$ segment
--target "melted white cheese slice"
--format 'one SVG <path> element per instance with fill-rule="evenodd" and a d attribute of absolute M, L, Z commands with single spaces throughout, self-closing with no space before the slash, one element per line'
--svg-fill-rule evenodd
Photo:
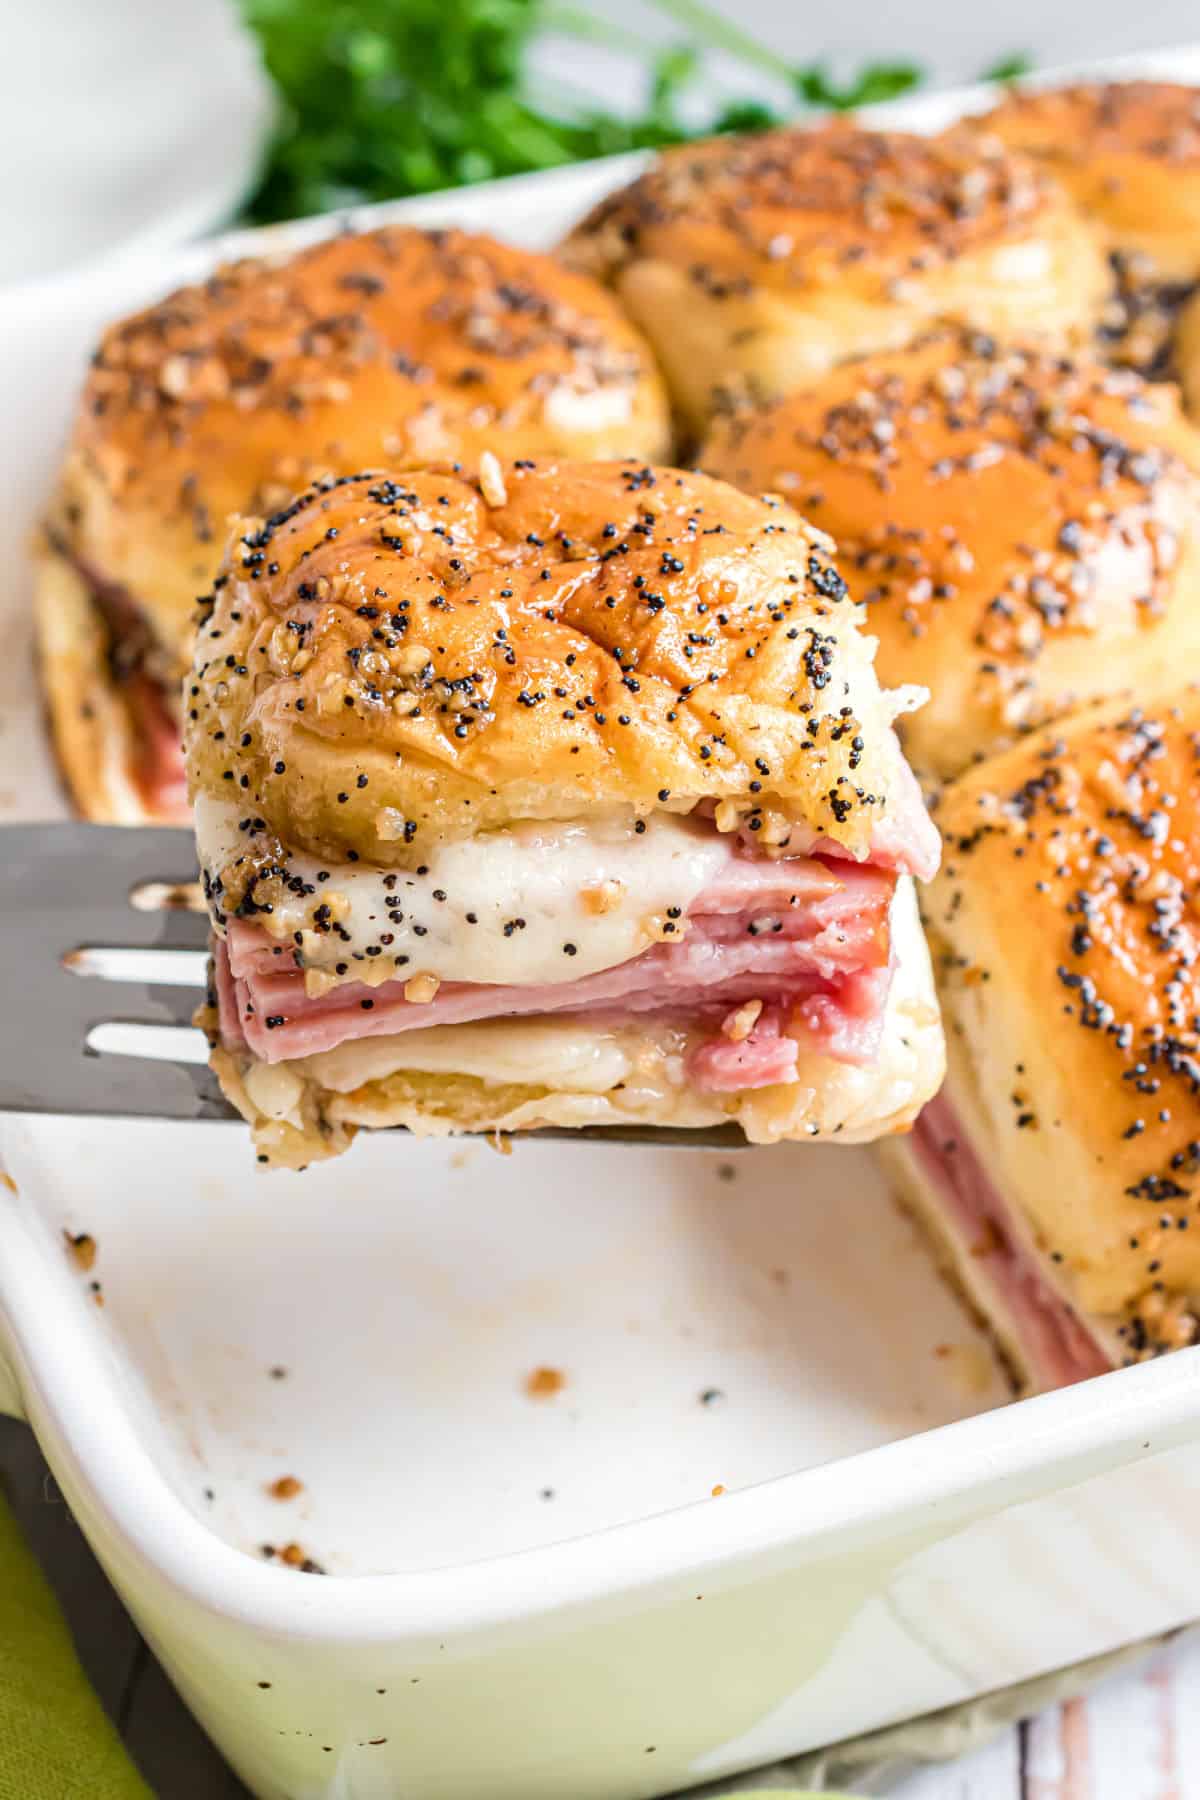
<path fill-rule="evenodd" d="M 490 1085 L 544 1086 L 554 1091 L 604 1092 L 633 1078 L 651 1056 L 657 1064 L 673 1051 L 680 1081 L 687 1034 L 668 1028 L 659 1033 L 639 1027 L 626 1030 L 574 1019 L 515 1020 L 504 1019 L 447 1027 L 432 1027 L 391 1036 L 347 1042 L 289 1065 L 332 1091 L 348 1092 L 401 1071 L 475 1077 Z"/>
<path fill-rule="evenodd" d="M 355 978 L 372 980 L 428 973 L 439 980 L 524 986 L 569 982 L 628 961 L 662 938 L 662 922 L 669 919 L 682 937 L 689 907 L 733 857 L 733 841 L 704 822 L 666 813 L 651 814 L 639 833 L 631 811 L 563 823 L 530 823 L 441 846 L 430 854 L 422 872 L 385 870 L 360 864 L 326 864 L 300 853 L 289 854 L 288 872 L 315 890 L 311 896 L 289 895 L 260 921 L 274 937 L 290 940 L 301 931 L 304 965 L 325 972 L 348 962 Z M 215 875 L 246 851 L 249 842 L 236 807 L 201 794 L 195 806 L 198 850 L 204 869 Z M 328 906 L 339 930 L 314 931 L 314 914 Z"/>

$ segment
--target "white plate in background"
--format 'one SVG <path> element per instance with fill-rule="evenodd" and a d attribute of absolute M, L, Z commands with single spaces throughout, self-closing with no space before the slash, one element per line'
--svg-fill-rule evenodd
<path fill-rule="evenodd" d="M 0 244 L 0 284 L 41 278 L 108 254 L 177 243 L 219 226 L 232 216 L 253 178 L 274 105 L 254 44 L 236 18 L 235 0 L 32 0 L 3 9 L 4 54 L 0 64 L 0 165 L 6 173 Z"/>

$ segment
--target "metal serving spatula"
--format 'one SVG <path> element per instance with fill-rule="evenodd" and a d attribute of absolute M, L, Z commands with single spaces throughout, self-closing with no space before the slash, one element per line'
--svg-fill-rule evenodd
<path fill-rule="evenodd" d="M 236 1118 L 207 1065 L 207 1044 L 190 1022 L 206 982 L 208 921 L 200 895 L 192 834 L 184 829 L 54 824 L 0 826 L 0 997 L 6 1013 L 0 1035 L 0 1111 L 205 1121 Z M 515 1136 L 729 1150 L 748 1147 L 742 1133 L 733 1125 L 681 1131 L 652 1127 L 554 1128 Z"/>

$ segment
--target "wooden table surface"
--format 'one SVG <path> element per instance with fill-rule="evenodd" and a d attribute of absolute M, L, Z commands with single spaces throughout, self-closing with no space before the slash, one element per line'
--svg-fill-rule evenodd
<path fill-rule="evenodd" d="M 1011 1729 L 979 1751 L 953 1764 L 931 1768 L 891 1788 L 892 1800 L 1196 1800 L 1200 1795 L 1200 1637 L 1198 1630 L 1097 1687 L 1089 1697 L 1065 1703 Z M 0 1484 L 44 1568 L 72 1627 L 82 1662 L 152 1789 L 163 1800 L 248 1800 L 247 1791 L 222 1761 L 181 1703 L 96 1563 L 65 1504 L 26 1425 L 0 1417 Z M 762 1785 L 781 1782 L 767 1773 Z"/>

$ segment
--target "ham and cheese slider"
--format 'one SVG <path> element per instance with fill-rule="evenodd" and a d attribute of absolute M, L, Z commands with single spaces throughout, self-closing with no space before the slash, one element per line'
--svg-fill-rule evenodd
<path fill-rule="evenodd" d="M 333 238 L 290 258 L 239 262 L 108 330 L 94 356 L 46 530 L 36 595 L 41 664 L 58 756 L 76 805 L 87 817 L 113 822 L 187 819 L 178 691 L 189 660 L 196 602 L 216 575 L 231 512 L 270 512 L 314 478 L 387 463 L 394 468 L 458 458 L 473 469 L 488 445 L 512 455 L 665 455 L 669 446 L 669 410 L 649 352 L 608 292 L 550 259 L 466 233 L 389 228 Z"/>
<path fill-rule="evenodd" d="M 974 123 L 983 133 L 1040 162 L 1069 191 L 1111 251 L 1123 257 L 1144 256 L 1162 279 L 1193 280 L 1200 276 L 1200 88 L 1141 80 L 1054 88 L 1011 90 L 999 106 Z"/>
<path fill-rule="evenodd" d="M 199 851 L 214 926 L 213 1061 L 226 1092 L 252 1124 L 261 1160 L 295 1166 L 342 1149 L 358 1126 L 465 1132 L 628 1123 L 686 1127 L 736 1121 L 751 1138 L 861 1141 L 909 1124 L 942 1077 L 941 1033 L 910 880 L 935 868 L 939 843 L 891 727 L 895 711 L 914 697 L 881 692 L 859 615 L 821 537 L 794 514 L 703 477 L 631 462 L 559 465 L 486 458 L 478 480 L 453 471 L 366 475 L 318 486 L 278 513 L 237 525 L 196 649 L 187 696 L 187 749 Z"/>
<path fill-rule="evenodd" d="M 964 330 L 944 329 L 905 351 L 845 365 L 814 390 L 718 423 L 702 456 L 706 468 L 750 491 L 778 493 L 837 540 L 839 558 L 880 642 L 879 672 L 885 684 L 926 684 L 933 698 L 901 727 L 906 748 L 918 772 L 934 781 L 950 777 L 1018 733 L 1085 700 L 1133 686 L 1139 691 L 1200 660 L 1200 435 L 1183 419 L 1174 390 L 1095 361 L 1009 345 Z"/>
<path fill-rule="evenodd" d="M 1001 105 L 978 121 L 984 132 L 1036 160 L 1070 192 L 1110 255 L 1114 288 L 1102 315 L 1101 338 L 1106 355 L 1160 378 L 1177 365 L 1183 375 L 1190 357 L 1175 336 L 1200 332 L 1194 309 L 1187 327 L 1180 312 L 1200 273 L 1200 89 L 1146 80 L 1011 91 Z M 1194 392 L 1188 399 L 1194 412 L 1200 399 Z"/>
<path fill-rule="evenodd" d="M 1200 1279 L 1200 691 L 1157 703 L 1107 702 L 977 768 L 945 792 L 938 814 L 945 838 L 944 869 L 925 899 L 930 938 L 946 1022 L 949 1071 L 944 1091 L 924 1111 L 904 1151 L 890 1145 L 884 1153 L 911 1205 L 930 1224 L 952 1274 L 993 1327 L 1022 1385 L 1049 1388 L 1191 1343 L 1197 1335 Z"/>
<path fill-rule="evenodd" d="M 942 317 L 1005 334 L 1043 335 L 1054 344 L 1089 334 L 1109 287 L 1106 260 L 1067 194 L 1030 161 L 966 129 L 927 138 L 899 132 L 867 131 L 839 122 L 815 129 L 798 127 L 671 150 L 633 183 L 602 201 L 566 241 L 565 256 L 610 283 L 657 351 L 685 426 L 698 436 L 715 413 L 749 399 L 766 400 L 812 383 L 841 361 L 873 351 L 901 348 Z"/>

